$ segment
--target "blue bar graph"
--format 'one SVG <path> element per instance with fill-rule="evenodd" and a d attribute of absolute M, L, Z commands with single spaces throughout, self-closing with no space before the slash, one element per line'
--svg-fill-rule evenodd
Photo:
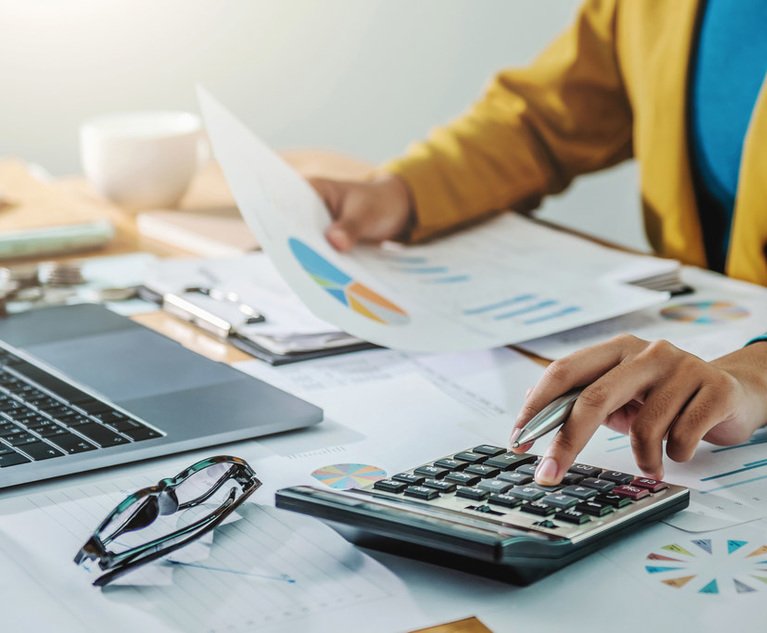
<path fill-rule="evenodd" d="M 450 272 L 447 266 L 419 266 L 417 267 L 398 267 L 398 271 L 410 274 L 442 274 Z"/>
<path fill-rule="evenodd" d="M 454 276 L 443 277 L 426 280 L 423 280 L 423 283 L 432 284 L 446 284 L 461 283 L 469 281 L 472 277 L 469 275 L 452 275 Z"/>
<path fill-rule="evenodd" d="M 718 453 L 732 450 L 736 449 L 745 448 L 761 444 L 767 443 L 767 434 L 762 433 L 754 436 L 747 442 L 739 444 L 727 446 L 720 447 L 711 450 L 711 453 Z"/>
<path fill-rule="evenodd" d="M 580 308 L 576 306 L 570 306 L 559 311 L 524 321 L 524 324 L 527 325 L 533 324 L 564 316 L 580 311 Z"/>
<path fill-rule="evenodd" d="M 493 317 L 496 320 L 503 320 L 512 318 L 542 309 L 557 305 L 557 300 L 544 300 L 534 305 L 497 315 Z"/>
<path fill-rule="evenodd" d="M 706 491 L 700 491 L 700 494 L 710 494 L 722 490 L 739 486 L 744 485 L 758 481 L 767 479 L 767 475 L 762 475 L 760 476 L 741 481 L 723 485 Z"/>
<path fill-rule="evenodd" d="M 531 300 L 536 298 L 536 295 L 532 294 L 523 294 L 490 304 L 473 308 L 467 309 L 463 311 L 464 315 L 478 315 L 490 312 L 522 302 Z"/>

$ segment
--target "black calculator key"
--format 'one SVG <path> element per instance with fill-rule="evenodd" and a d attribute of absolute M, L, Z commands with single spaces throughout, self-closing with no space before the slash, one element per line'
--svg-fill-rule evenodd
<path fill-rule="evenodd" d="M 598 477 L 603 470 L 600 468 L 583 464 L 575 463 L 568 470 L 568 472 L 582 475 L 588 477 Z"/>
<path fill-rule="evenodd" d="M 466 486 L 459 486 L 456 492 L 456 496 L 470 499 L 475 500 L 483 500 L 488 497 L 489 493 L 488 491 Z"/>
<path fill-rule="evenodd" d="M 586 514 L 597 517 L 602 517 L 614 512 L 614 508 L 612 506 L 592 501 L 584 501 L 575 506 L 575 509 Z"/>
<path fill-rule="evenodd" d="M 393 480 L 394 479 L 383 479 L 375 482 L 373 487 L 376 489 L 388 492 L 397 493 L 401 493 L 408 485 L 407 483 Z"/>
<path fill-rule="evenodd" d="M 565 509 L 573 507 L 578 504 L 578 499 L 562 493 L 556 493 L 545 496 L 541 500 L 541 502 L 559 509 Z"/>
<path fill-rule="evenodd" d="M 486 460 L 487 456 L 471 451 L 464 451 L 459 453 L 458 453 L 453 456 L 454 459 L 470 463 L 480 463 Z"/>
<path fill-rule="evenodd" d="M 94 450 L 94 446 L 83 439 L 71 433 L 65 432 L 62 434 L 54 437 L 52 441 L 55 445 L 67 453 L 72 454 Z"/>
<path fill-rule="evenodd" d="M 61 427 L 55 424 L 51 424 L 44 427 L 33 429 L 43 437 L 48 438 L 56 438 L 63 435 L 68 434 L 68 431 Z"/>
<path fill-rule="evenodd" d="M 472 486 L 479 482 L 481 478 L 479 476 L 470 474 L 463 472 L 459 471 L 449 473 L 445 478 L 446 481 L 448 481 L 465 486 Z"/>
<path fill-rule="evenodd" d="M 516 472 L 503 472 L 498 475 L 498 479 L 509 482 L 515 485 L 525 485 L 533 481 L 532 475 Z"/>
<path fill-rule="evenodd" d="M 612 494 L 618 495 L 629 498 L 635 501 L 642 499 L 650 495 L 649 489 L 647 489 L 629 485 L 620 485 L 613 490 Z"/>
<path fill-rule="evenodd" d="M 479 482 L 476 487 L 483 490 L 494 493 L 504 493 L 508 490 L 513 487 L 513 484 L 497 479 L 486 479 Z"/>
<path fill-rule="evenodd" d="M 514 508 L 520 505 L 522 502 L 521 500 L 507 494 L 491 493 L 488 499 L 488 503 L 503 506 L 509 508 Z"/>
<path fill-rule="evenodd" d="M 554 517 L 560 520 L 578 525 L 583 524 L 591 520 L 589 515 L 575 509 L 569 509 L 558 512 Z"/>
<path fill-rule="evenodd" d="M 554 507 L 538 502 L 530 502 L 520 505 L 519 509 L 524 512 L 541 516 L 549 516 L 555 513 L 556 509 Z"/>
<path fill-rule="evenodd" d="M 597 491 L 592 488 L 587 487 L 583 486 L 567 486 L 560 491 L 563 493 L 575 497 L 580 500 L 589 500 L 597 495 Z"/>
<path fill-rule="evenodd" d="M 30 462 L 29 458 L 15 452 L 10 452 L 8 453 L 0 454 L 0 468 L 9 467 L 11 466 Z"/>
<path fill-rule="evenodd" d="M 474 452 L 493 457 L 501 454 L 506 452 L 507 449 L 491 445 L 484 444 L 475 447 L 471 450 Z"/>
<path fill-rule="evenodd" d="M 423 483 L 426 477 L 417 475 L 410 473 L 400 473 L 394 475 L 392 479 L 399 482 L 403 482 L 409 485 L 419 485 Z"/>
<path fill-rule="evenodd" d="M 484 463 L 491 466 L 497 467 L 503 470 L 510 470 L 523 465 L 536 461 L 536 456 L 524 453 L 520 454 L 509 452 L 504 454 L 488 458 Z"/>
<path fill-rule="evenodd" d="M 62 456 L 64 453 L 50 445 L 41 441 L 21 446 L 21 450 L 33 459 L 39 461 Z"/>
<path fill-rule="evenodd" d="M 531 487 L 533 487 L 543 491 L 543 492 L 547 494 L 559 491 L 561 491 L 562 486 L 558 485 L 554 485 L 548 486 L 540 484 L 534 482 L 528 485 Z"/>
<path fill-rule="evenodd" d="M 594 501 L 606 504 L 619 509 L 630 505 L 634 502 L 627 497 L 626 497 L 610 493 L 608 494 L 601 494 L 594 498 Z"/>
<path fill-rule="evenodd" d="M 96 442 L 103 447 L 108 447 L 128 443 L 128 440 L 124 438 L 103 426 L 96 423 L 84 424 L 74 427 L 77 432 Z"/>
<path fill-rule="evenodd" d="M 162 434 L 148 427 L 139 426 L 136 428 L 128 429 L 121 431 L 126 435 L 135 441 L 140 441 L 162 437 Z"/>
<path fill-rule="evenodd" d="M 422 485 L 426 487 L 434 489 L 440 492 L 446 493 L 450 493 L 456 490 L 456 485 L 442 480 L 432 479 L 426 479 Z"/>
<path fill-rule="evenodd" d="M 635 476 L 617 471 L 609 471 L 605 470 L 599 477 L 601 479 L 613 482 L 620 485 L 627 484 L 631 482 Z"/>
<path fill-rule="evenodd" d="M 497 476 L 500 472 L 499 468 L 494 468 L 485 464 L 471 464 L 465 468 L 464 472 L 480 476 L 484 478 L 489 478 Z"/>
<path fill-rule="evenodd" d="M 450 458 L 444 458 L 434 462 L 434 466 L 451 470 L 461 470 L 467 466 L 467 462 L 457 460 Z"/>
<path fill-rule="evenodd" d="M 592 488 L 600 493 L 608 493 L 612 491 L 616 484 L 612 482 L 606 480 L 589 477 L 583 479 L 580 483 L 581 486 Z"/>
<path fill-rule="evenodd" d="M 415 474 L 436 479 L 441 479 L 450 472 L 449 470 L 444 468 L 440 468 L 436 466 L 430 465 L 425 465 L 417 468 L 414 471 Z"/>
<path fill-rule="evenodd" d="M 545 492 L 539 488 L 531 486 L 518 486 L 513 488 L 505 493 L 522 500 L 531 501 L 536 501 L 544 496 Z"/>
<path fill-rule="evenodd" d="M 514 469 L 514 472 L 525 474 L 532 476 L 534 475 L 538 465 L 529 463 L 518 467 Z"/>
<path fill-rule="evenodd" d="M 424 486 L 408 486 L 404 491 L 404 495 L 426 500 L 432 500 L 439 497 L 439 492 L 435 489 Z"/>
<path fill-rule="evenodd" d="M 566 473 L 563 477 L 561 481 L 562 485 L 578 485 L 584 479 L 583 475 L 572 473 Z"/>

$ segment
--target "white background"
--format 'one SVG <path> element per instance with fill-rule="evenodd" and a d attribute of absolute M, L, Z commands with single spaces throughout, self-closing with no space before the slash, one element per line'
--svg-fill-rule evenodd
<path fill-rule="evenodd" d="M 494 72 L 504 66 L 525 64 L 573 18 L 579 2 L 569 0 L 0 0 L 0 155 L 17 155 L 38 162 L 56 174 L 78 172 L 77 126 L 85 117 L 112 111 L 142 109 L 196 109 L 194 83 L 203 82 L 274 146 L 334 148 L 375 162 L 394 156 L 432 127 L 461 113 L 480 93 Z M 644 247 L 634 166 L 630 164 L 582 180 L 566 194 L 548 201 L 543 215 L 636 247 Z"/>

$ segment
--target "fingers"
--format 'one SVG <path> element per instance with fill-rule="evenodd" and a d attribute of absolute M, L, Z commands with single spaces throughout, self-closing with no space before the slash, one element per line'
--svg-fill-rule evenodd
<path fill-rule="evenodd" d="M 561 428 L 544 454 L 535 475 L 536 481 L 544 486 L 557 484 L 596 430 L 611 413 L 643 394 L 657 377 L 656 369 L 642 359 L 636 358 L 617 365 L 585 388 L 576 401 L 568 419 Z"/>

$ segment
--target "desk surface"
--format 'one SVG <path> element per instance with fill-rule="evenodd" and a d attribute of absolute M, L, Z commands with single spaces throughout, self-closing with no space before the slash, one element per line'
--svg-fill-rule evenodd
<path fill-rule="evenodd" d="M 116 207 L 93 192 L 82 177 L 68 177 L 55 182 L 56 187 L 82 198 L 90 205 L 101 208 L 104 216 L 112 220 L 116 230 L 115 238 L 105 247 L 57 259 L 74 259 L 123 254 L 140 251 L 147 252 L 163 257 L 179 257 L 192 256 L 187 252 L 141 236 L 137 229 L 135 213 Z M 239 350 L 159 310 L 154 312 L 133 316 L 136 321 L 181 343 L 190 349 L 216 360 L 231 363 L 253 358 Z M 370 165 L 339 154 L 321 151 L 297 151 L 283 152 L 284 157 L 304 175 L 350 179 L 361 178 L 370 171 Z M 199 172 L 180 205 L 180 209 L 199 209 L 230 208 L 235 205 L 219 167 L 212 163 Z M 475 618 L 469 618 L 421 630 L 417 633 L 486 633 L 490 630 Z M 54 210 L 51 214 L 51 222 L 56 221 Z M 13 265 L 19 261 L 3 262 Z"/>

